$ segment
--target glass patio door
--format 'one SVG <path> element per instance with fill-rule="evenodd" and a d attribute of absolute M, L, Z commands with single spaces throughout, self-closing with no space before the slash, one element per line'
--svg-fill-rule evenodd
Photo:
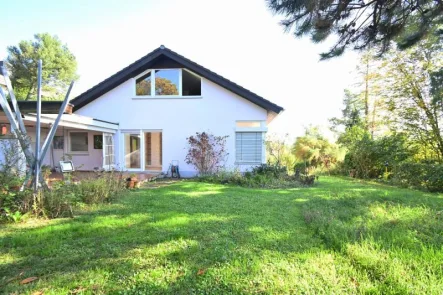
<path fill-rule="evenodd" d="M 144 135 L 145 162 L 144 170 L 151 171 L 162 171 L 162 156 L 163 158 L 162 151 L 163 147 L 162 146 L 162 131 L 153 131 L 151 132 L 145 132 Z"/>
<path fill-rule="evenodd" d="M 140 133 L 125 133 L 124 136 L 124 142 L 125 144 L 124 149 L 125 163 L 125 167 L 128 169 L 140 169 L 141 167 L 141 142 Z"/>
<path fill-rule="evenodd" d="M 103 133 L 103 147 L 102 145 L 103 151 L 103 169 L 108 170 L 110 170 L 115 167 L 114 143 L 114 139 L 113 134 L 107 133 Z"/>

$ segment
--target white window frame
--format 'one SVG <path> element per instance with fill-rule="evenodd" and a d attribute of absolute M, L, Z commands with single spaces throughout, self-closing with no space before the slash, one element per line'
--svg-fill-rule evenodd
<path fill-rule="evenodd" d="M 182 82 L 182 74 L 183 70 L 184 70 L 193 75 L 201 79 L 202 82 L 202 77 L 186 69 L 182 68 L 169 68 L 163 69 L 149 69 L 140 74 L 133 78 L 133 86 L 134 100 L 143 99 L 174 99 L 178 98 L 183 99 L 191 99 L 202 98 L 202 94 L 195 96 L 182 96 L 182 90 L 183 87 Z M 179 86 L 178 84 L 179 95 L 156 95 L 155 92 L 155 70 L 179 70 Z M 141 77 L 147 74 L 149 72 L 151 72 L 151 95 L 136 95 L 136 85 L 137 84 L 136 80 Z M 201 88 L 203 88 L 202 85 L 201 83 Z"/>
<path fill-rule="evenodd" d="M 67 153 L 75 155 L 89 155 L 90 149 L 91 139 L 90 141 L 89 132 L 87 131 L 82 131 L 70 130 L 68 131 L 67 146 Z M 88 150 L 86 151 L 72 151 L 71 148 L 71 133 L 85 133 L 87 134 L 88 144 Z"/>
<path fill-rule="evenodd" d="M 109 133 L 104 133 L 106 132 L 102 133 L 103 143 L 102 149 L 103 165 L 103 169 L 108 170 L 110 170 L 116 167 L 115 162 L 115 134 Z M 108 145 L 106 141 L 106 137 L 110 137 L 111 139 L 111 145 Z M 106 157 L 110 157 L 111 159 L 111 164 L 106 164 Z M 112 146 L 112 154 L 108 154 L 109 148 L 109 146 Z"/>

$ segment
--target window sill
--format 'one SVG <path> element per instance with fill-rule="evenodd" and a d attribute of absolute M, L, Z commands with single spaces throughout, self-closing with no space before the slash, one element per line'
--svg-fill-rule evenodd
<path fill-rule="evenodd" d="M 76 152 L 68 151 L 67 153 L 68 155 L 79 156 L 79 155 L 84 156 L 89 156 L 89 152 Z"/>
<path fill-rule="evenodd" d="M 172 96 L 145 96 L 133 97 L 132 100 L 155 100 L 172 99 L 200 99 L 204 98 L 201 96 L 176 96 L 170 95 Z"/>
<path fill-rule="evenodd" d="M 238 165 L 260 165 L 264 163 L 260 162 L 236 162 L 233 164 Z"/>
<path fill-rule="evenodd" d="M 13 135 L 1 135 L 0 138 L 0 140 L 5 139 L 12 139 L 17 138 Z"/>

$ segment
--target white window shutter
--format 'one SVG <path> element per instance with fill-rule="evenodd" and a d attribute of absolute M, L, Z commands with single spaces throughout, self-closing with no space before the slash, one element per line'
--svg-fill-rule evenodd
<path fill-rule="evenodd" d="M 261 163 L 262 159 L 263 143 L 262 132 L 236 132 L 236 162 L 251 163 Z"/>

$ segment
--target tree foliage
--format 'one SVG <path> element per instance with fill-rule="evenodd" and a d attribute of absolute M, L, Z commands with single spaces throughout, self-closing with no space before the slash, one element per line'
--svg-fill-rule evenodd
<path fill-rule="evenodd" d="M 319 131 L 316 127 L 306 128 L 304 136 L 297 137 L 293 146 L 293 153 L 298 160 L 303 162 L 307 168 L 324 168 L 329 171 L 332 165 L 343 159 L 344 154 L 342 149 L 341 149 L 335 144 L 329 142 Z"/>
<path fill-rule="evenodd" d="M 333 1 L 317 0 L 266 0 L 271 11 L 284 17 L 281 23 L 287 31 L 293 30 L 295 37 L 309 35 L 314 42 L 319 42 L 323 41 L 332 34 L 336 34 L 339 38 L 328 52 L 321 54 L 322 59 L 329 58 L 340 55 L 349 47 L 359 50 L 377 46 L 383 54 L 390 46 L 391 41 L 395 40 L 404 48 L 410 47 L 425 37 L 436 24 L 443 22 L 443 2 L 439 0 L 371 0 L 367 1 L 355 0 L 343 1 L 337 0 Z"/>
<path fill-rule="evenodd" d="M 35 99 L 36 93 L 38 60 L 41 59 L 43 63 L 42 76 L 42 87 L 45 92 L 45 98 L 59 99 L 62 93 L 65 93 L 68 86 L 71 81 L 76 79 L 77 62 L 74 56 L 69 50 L 67 46 L 62 44 L 58 37 L 49 35 L 47 32 L 43 34 L 37 34 L 34 36 L 35 40 L 24 41 L 20 41 L 17 46 L 10 46 L 7 48 L 8 56 L 6 60 L 6 65 L 11 74 L 11 81 L 17 96 L 20 99 L 28 100 Z"/>
<path fill-rule="evenodd" d="M 435 157 L 438 161 L 443 162 L 443 141 L 441 124 L 441 120 L 443 116 L 443 111 L 441 103 L 441 86 L 443 82 L 441 74 L 443 67 L 443 52 L 442 43 L 437 39 L 431 38 L 420 42 L 420 46 L 415 47 L 404 51 L 393 50 L 385 57 L 386 61 L 385 66 L 381 69 L 385 74 L 386 79 L 385 83 L 386 101 L 391 122 L 392 129 L 404 132 L 408 134 L 411 141 L 422 148 L 427 150 L 426 154 L 431 153 L 430 157 Z"/>
<path fill-rule="evenodd" d="M 385 163 L 389 163 L 389 168 L 399 174 L 411 176 L 413 172 L 400 171 L 398 167 L 408 169 L 414 166 L 404 164 L 412 162 L 436 164 L 443 162 L 443 142 L 441 125 L 443 116 L 442 99 L 443 71 L 443 49 L 439 34 L 431 34 L 419 42 L 417 46 L 402 50 L 393 47 L 382 57 L 374 62 L 373 72 L 377 73 L 376 78 L 371 81 L 366 101 L 365 95 L 359 95 L 359 91 L 365 93 L 365 87 L 360 87 L 357 93 L 346 92 L 342 117 L 331 119 L 332 129 L 338 133 L 338 142 L 348 150 L 343 167 L 343 172 L 355 171 L 354 176 L 365 178 L 376 178 L 384 174 L 385 168 Z M 374 105 L 373 101 L 377 102 L 377 113 L 375 118 L 365 106 L 368 101 Z M 359 77 L 362 82 L 359 86 L 364 86 L 368 73 L 357 71 Z M 376 126 L 378 132 L 374 132 L 371 126 Z"/>
<path fill-rule="evenodd" d="M 291 147 L 289 143 L 289 133 L 284 136 L 277 136 L 276 134 L 272 134 L 267 136 L 267 138 L 265 142 L 267 154 L 267 157 L 269 164 L 279 167 L 281 166 L 286 167 L 287 171 L 292 171 L 296 162 L 295 157 L 291 150 Z"/>
<path fill-rule="evenodd" d="M 387 166 L 391 168 L 406 160 L 412 156 L 415 152 L 412 148 L 408 146 L 406 134 L 395 134 L 388 136 L 384 136 L 378 139 L 373 139 L 366 133 L 361 139 L 354 141 L 349 147 L 344 162 L 344 173 L 346 174 L 353 171 L 352 175 L 361 178 L 377 178 L 383 175 Z"/>

